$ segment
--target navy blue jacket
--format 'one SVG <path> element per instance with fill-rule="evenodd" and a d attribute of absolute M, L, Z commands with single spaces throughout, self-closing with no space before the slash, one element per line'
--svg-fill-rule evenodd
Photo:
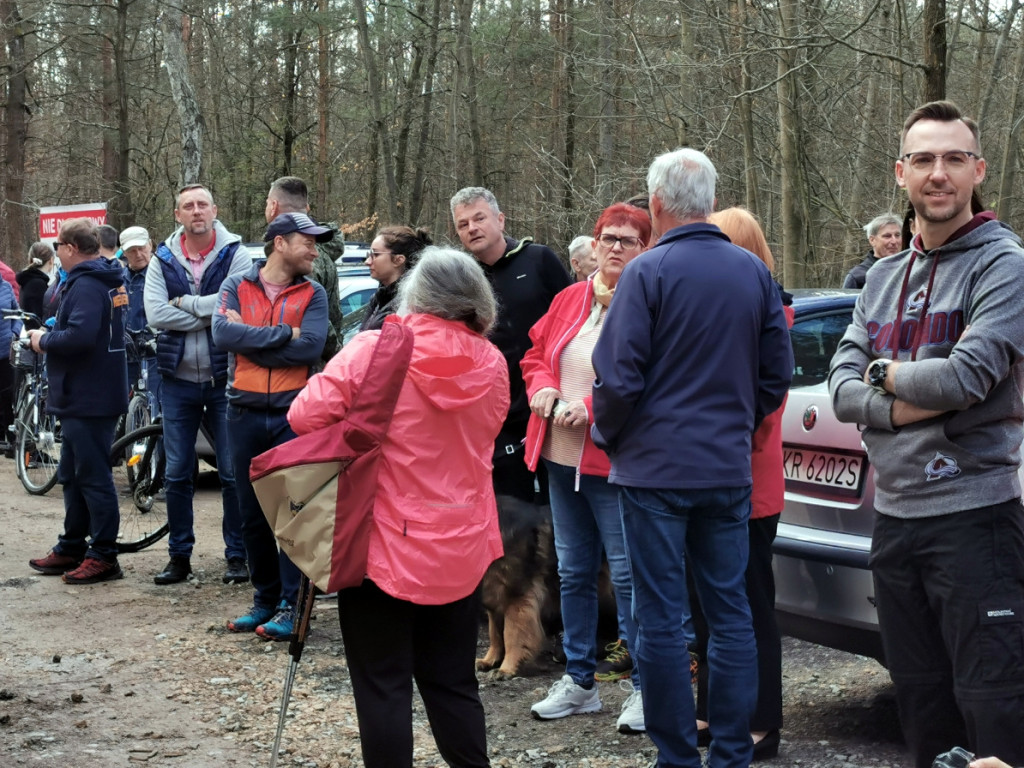
<path fill-rule="evenodd" d="M 626 264 L 593 355 L 596 380 L 593 392 L 594 426 L 591 433 L 596 444 L 608 452 L 612 466 L 609 481 L 626 486 L 673 489 L 739 487 L 751 484 L 751 435 L 762 419 L 781 405 L 791 380 L 793 361 L 790 340 L 780 295 L 767 267 L 753 254 L 735 245 L 714 225 L 697 223 L 671 229 L 655 247 Z"/>
<path fill-rule="evenodd" d="M 123 270 L 123 280 L 129 299 L 129 304 L 125 327 L 133 331 L 142 331 L 146 325 L 146 318 L 144 302 L 144 290 L 146 275 L 148 267 L 135 271 L 126 266 Z"/>
<path fill-rule="evenodd" d="M 128 298 L 122 280 L 122 266 L 97 257 L 73 267 L 61 289 L 61 297 L 54 328 L 40 338 L 40 348 L 47 353 L 48 392 L 47 410 L 55 415 L 80 418 L 115 417 L 126 412 L 128 399 L 124 327 Z"/>
<path fill-rule="evenodd" d="M 12 338 L 20 333 L 22 326 L 22 320 L 0 320 L 0 355 L 6 356 L 11 344 Z M 19 309 L 12 285 L 0 277 L 0 309 Z"/>

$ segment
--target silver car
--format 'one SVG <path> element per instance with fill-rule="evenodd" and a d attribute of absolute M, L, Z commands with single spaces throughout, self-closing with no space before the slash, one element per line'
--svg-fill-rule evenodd
<path fill-rule="evenodd" d="M 795 321 L 791 333 L 795 362 L 794 375 L 782 422 L 785 483 L 785 503 L 774 548 L 777 592 L 776 610 L 783 633 L 825 646 L 882 659 L 872 580 L 868 564 L 873 523 L 874 478 L 857 426 L 838 422 L 832 408 L 826 384 L 830 361 L 851 320 L 858 291 L 830 290 L 799 290 L 794 292 Z"/>

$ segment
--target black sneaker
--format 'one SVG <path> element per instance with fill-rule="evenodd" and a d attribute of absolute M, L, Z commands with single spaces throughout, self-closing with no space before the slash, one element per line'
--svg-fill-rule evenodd
<path fill-rule="evenodd" d="M 154 577 L 154 584 L 163 585 L 177 583 L 187 580 L 191 573 L 190 559 L 186 557 L 176 557 L 172 556 L 170 560 L 163 570 Z"/>
<path fill-rule="evenodd" d="M 236 583 L 244 583 L 249 581 L 250 577 L 247 565 L 246 560 L 242 558 L 229 558 L 227 561 L 227 567 L 222 579 L 225 584 Z"/>
<path fill-rule="evenodd" d="M 607 656 L 597 665 L 595 673 L 595 680 L 601 682 L 614 681 L 629 678 L 633 667 L 632 660 L 625 642 L 620 639 L 606 646 Z"/>

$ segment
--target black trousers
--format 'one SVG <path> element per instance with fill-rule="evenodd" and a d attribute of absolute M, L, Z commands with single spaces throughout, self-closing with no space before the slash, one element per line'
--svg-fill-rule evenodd
<path fill-rule="evenodd" d="M 772 544 L 776 536 L 780 515 L 748 520 L 749 554 L 745 578 L 757 649 L 758 685 L 757 703 L 749 724 L 750 731 L 770 731 L 781 728 L 783 723 L 782 702 L 781 638 L 775 614 L 775 583 L 772 568 Z M 699 655 L 701 662 L 698 669 L 698 685 L 696 713 L 698 719 L 707 720 L 708 667 L 706 663 L 708 638 L 708 629 L 695 590 L 690 588 L 690 598 L 697 643 L 693 650 Z"/>
<path fill-rule="evenodd" d="M 884 654 L 896 691 L 902 727 L 917 768 L 930 768 L 936 755 L 960 745 L 979 755 L 995 755 L 1012 765 L 1024 765 L 1024 511 L 1018 498 L 1001 504 L 930 518 L 907 520 L 876 514 L 871 559 Z"/>
<path fill-rule="evenodd" d="M 365 768 L 411 768 L 413 751 L 412 714 L 413 679 L 420 693 L 437 747 L 444 761 L 454 768 L 487 768 L 488 764 L 484 711 L 479 696 L 475 664 L 480 605 L 479 592 L 449 604 L 428 606 L 400 600 L 383 592 L 372 582 L 366 579 L 361 586 L 342 590 L 338 594 L 339 619 L 355 698 Z"/>

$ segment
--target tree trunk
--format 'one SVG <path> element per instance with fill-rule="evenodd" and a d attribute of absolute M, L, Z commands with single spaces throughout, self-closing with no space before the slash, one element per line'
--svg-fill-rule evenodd
<path fill-rule="evenodd" d="M 748 43 L 747 30 L 746 0 L 734 0 L 733 15 L 738 32 L 736 36 L 736 45 L 742 56 L 740 67 L 739 86 L 740 94 L 738 107 L 743 143 L 744 175 L 744 197 L 746 206 L 755 216 L 759 216 L 760 206 L 757 178 L 757 170 L 758 158 L 755 146 L 752 98 L 749 92 L 752 84 L 750 73 L 750 58 L 747 54 Z"/>
<path fill-rule="evenodd" d="M 170 84 L 172 97 L 178 110 L 181 127 L 181 174 L 179 181 L 181 185 L 199 182 L 201 173 L 203 117 L 191 83 L 183 37 L 183 16 L 172 9 L 160 13 L 159 21 L 161 28 L 164 47 L 164 61 Z"/>
<path fill-rule="evenodd" d="M 603 27 L 600 40 L 601 59 L 603 63 L 601 70 L 600 81 L 603 85 L 599 93 L 598 182 L 606 182 L 612 176 L 614 150 L 615 144 L 613 131 L 616 118 L 614 63 L 615 59 L 615 27 L 614 0 L 601 0 Z"/>
<path fill-rule="evenodd" d="M 424 79 L 425 89 L 422 100 L 422 108 L 412 191 L 409 200 L 409 215 L 411 224 L 419 222 L 423 203 L 423 190 L 426 172 L 427 154 L 431 123 L 431 107 L 433 98 L 434 80 L 439 49 L 439 37 L 441 0 L 433 0 L 429 51 Z"/>
<path fill-rule="evenodd" d="M 778 89 L 781 166 L 783 249 L 783 270 L 785 282 L 788 288 L 804 287 L 807 275 L 806 253 L 807 249 L 807 214 L 804 204 L 804 175 L 800 154 L 802 129 L 799 108 L 795 67 L 797 62 L 796 35 L 800 0 L 779 0 L 779 14 L 782 49 L 780 53 Z"/>
<path fill-rule="evenodd" d="M 285 5 L 288 21 L 283 27 L 282 38 L 284 45 L 284 71 L 283 75 L 284 95 L 282 137 L 282 153 L 281 176 L 292 175 L 293 153 L 297 133 L 296 122 L 296 109 L 298 80 L 297 69 L 297 52 L 302 36 L 302 30 L 299 26 L 294 11 L 294 0 L 286 0 Z"/>
<path fill-rule="evenodd" d="M 994 209 L 1001 220 L 1010 222 L 1014 213 L 1013 198 L 1013 186 L 1015 178 L 1019 143 L 1018 139 L 1024 120 L 1024 92 L 1024 45 L 1018 45 L 1015 66 L 1015 84 L 1012 108 L 1010 112 L 1011 123 L 1007 134 L 1006 143 L 1000 165 L 1000 180 L 998 196 Z"/>
<path fill-rule="evenodd" d="M 328 0 L 318 0 L 319 21 L 318 26 L 318 124 L 317 165 L 314 212 L 326 217 L 328 190 L 328 143 L 329 121 L 330 71 L 329 54 L 329 39 L 324 21 L 328 10 Z"/>
<path fill-rule="evenodd" d="M 21 263 L 25 252 L 34 235 L 27 230 L 23 206 L 26 157 L 27 123 L 28 109 L 25 101 L 28 86 L 25 38 L 29 32 L 14 0 L 0 0 L 0 19 L 4 32 L 9 72 L 6 84 L 6 102 L 4 106 L 6 137 L 4 179 L 4 199 L 0 217 L 3 227 L 6 260 L 15 268 Z"/>
<path fill-rule="evenodd" d="M 996 44 L 991 66 L 987 73 L 987 85 L 983 102 L 977 118 L 978 125 L 986 125 L 988 113 L 998 80 L 999 81 L 1008 38 L 1011 32 L 1022 0 L 1013 0 L 1007 13 L 1004 25 Z"/>
<path fill-rule="evenodd" d="M 455 0 L 458 18 L 457 46 L 458 52 L 458 65 L 463 74 L 464 95 L 467 102 L 473 175 L 472 184 L 477 185 L 484 185 L 486 176 L 480 122 L 478 112 L 476 71 L 471 39 L 472 10 L 473 4 L 472 0 Z"/>
<path fill-rule="evenodd" d="M 925 76 L 923 100 L 927 102 L 946 99 L 946 28 L 947 24 L 945 0 L 924 0 L 922 19 L 924 33 L 923 44 L 924 48 L 923 55 L 925 67 Z"/>
<path fill-rule="evenodd" d="M 130 130 L 128 93 L 129 89 L 125 46 L 128 42 L 127 26 L 129 0 L 116 0 L 115 8 L 116 18 L 114 38 L 112 42 L 113 66 L 113 84 L 112 93 L 116 106 L 113 111 L 116 116 L 116 146 L 113 152 L 112 174 L 108 179 L 112 184 L 113 191 L 107 212 L 107 222 L 121 230 L 133 224 L 135 219 L 131 195 L 130 162 Z"/>
<path fill-rule="evenodd" d="M 359 43 L 367 78 L 371 109 L 380 152 L 387 196 L 388 213 L 391 222 L 399 222 L 398 196 L 394 170 L 394 159 L 389 131 L 385 123 L 382 106 L 378 70 L 374 51 L 370 48 L 369 32 L 365 7 L 363 2 L 354 2 Z"/>

